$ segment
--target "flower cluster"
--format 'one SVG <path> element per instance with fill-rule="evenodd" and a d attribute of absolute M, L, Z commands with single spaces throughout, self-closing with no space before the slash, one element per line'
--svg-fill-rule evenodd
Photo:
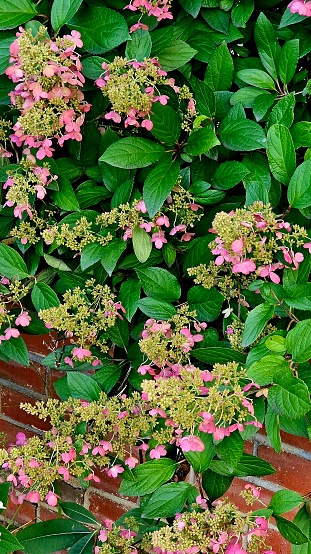
<path fill-rule="evenodd" d="M 267 518 L 254 515 L 250 512 L 246 514 L 242 513 L 233 503 L 226 499 L 214 503 L 212 508 L 208 509 L 204 500 L 199 496 L 193 505 L 191 511 L 176 515 L 171 525 L 163 524 L 160 528 L 145 534 L 141 540 L 139 536 L 141 524 L 132 517 L 125 518 L 125 525 L 117 526 L 109 520 L 105 520 L 105 527 L 101 530 L 98 538 L 99 546 L 95 547 L 95 554 L 111 554 L 112 552 L 120 554 L 206 554 L 210 553 L 221 554 L 247 554 L 247 552 L 269 554 L 276 554 L 270 550 L 262 550 L 267 548 L 265 542 L 267 536 L 268 522 Z"/>
<path fill-rule="evenodd" d="M 52 429 L 46 433 L 44 438 L 36 436 L 27 439 L 23 433 L 18 433 L 15 445 L 10 445 L 8 449 L 0 449 L 0 462 L 5 480 L 12 483 L 11 496 L 16 503 L 22 503 L 24 499 L 34 503 L 44 498 L 50 505 L 57 505 L 57 497 L 54 491 L 54 482 L 58 479 L 68 480 L 73 476 L 78 477 L 85 484 L 92 480 L 100 483 L 100 478 L 94 473 L 95 467 L 103 468 L 110 477 L 116 477 L 125 470 L 119 461 L 131 468 L 138 464 L 138 459 L 131 453 L 140 435 L 145 436 L 150 432 L 151 417 L 144 409 L 139 393 L 134 393 L 129 399 L 125 396 L 109 398 L 102 392 L 99 400 L 91 403 L 85 401 L 71 399 L 63 403 L 50 398 L 46 403 L 38 402 L 35 406 L 26 404 L 21 406 L 25 411 L 45 420 L 49 417 Z"/>
<path fill-rule="evenodd" d="M 195 281 L 202 284 L 206 288 L 210 288 L 216 285 L 220 288 L 223 294 L 228 297 L 237 296 L 236 275 L 240 278 L 244 289 L 252 281 L 258 278 L 269 279 L 274 283 L 280 283 L 278 271 L 288 267 L 296 271 L 305 256 L 297 250 L 303 246 L 308 247 L 305 241 L 308 235 L 305 229 L 296 224 L 291 227 L 289 223 L 277 218 L 269 205 L 264 206 L 261 202 L 256 202 L 252 206 L 227 213 L 223 212 L 217 213 L 213 222 L 211 232 L 218 236 L 210 244 L 211 251 L 215 256 L 215 260 L 210 263 L 208 267 L 202 265 L 188 270 L 189 275 L 196 275 Z"/>
<path fill-rule="evenodd" d="M 150 118 L 153 104 L 158 102 L 163 105 L 167 104 L 169 97 L 167 94 L 161 94 L 158 88 L 161 85 L 168 85 L 178 94 L 180 100 L 187 100 L 189 109 L 192 108 L 195 112 L 193 98 L 187 86 L 177 87 L 173 78 L 167 78 L 167 72 L 162 70 L 157 58 L 149 59 L 145 58 L 143 62 L 131 61 L 121 57 L 117 57 L 110 63 L 103 62 L 102 67 L 105 71 L 95 82 L 102 92 L 110 101 L 112 108 L 104 117 L 107 120 L 111 120 L 115 123 L 120 124 L 123 117 L 125 127 L 131 126 L 136 128 L 141 127 L 149 131 L 153 128 L 153 124 Z"/>
<path fill-rule="evenodd" d="M 9 177 L 2 187 L 6 190 L 7 189 L 5 206 L 14 207 L 13 213 L 16 218 L 22 219 L 25 212 L 31 220 L 34 214 L 33 206 L 35 199 L 43 200 L 46 195 L 46 189 L 52 181 L 58 177 L 51 175 L 49 168 L 47 164 L 42 167 L 38 166 L 34 161 L 27 159 L 23 159 L 20 163 L 18 169 L 12 171 L 8 170 Z M 28 240 L 26 236 L 21 239 L 22 244 L 26 244 Z"/>
<path fill-rule="evenodd" d="M 292 0 L 288 6 L 289 10 L 293 13 L 298 13 L 299 15 L 311 17 L 311 1 L 309 0 L 308 1 L 302 0 Z"/>
<path fill-rule="evenodd" d="M 172 0 L 131 0 L 130 4 L 124 8 L 135 12 L 135 11 L 139 10 L 142 14 L 146 14 L 149 16 L 155 16 L 159 22 L 160 21 L 166 19 L 173 19 L 173 16 L 170 10 Z M 142 28 L 142 26 L 143 25 L 139 23 L 132 27 L 130 31 L 134 31 L 138 28 Z M 149 28 L 145 26 L 143 28 Z"/>
<path fill-rule="evenodd" d="M 52 40 L 48 38 L 45 27 L 41 27 L 36 36 L 32 36 L 32 31 L 21 28 L 17 34 L 17 38 L 10 46 L 10 60 L 12 64 L 6 70 L 6 74 L 16 85 L 14 91 L 10 93 L 11 103 L 20 110 L 21 114 L 13 127 L 14 133 L 9 137 L 18 146 L 26 146 L 25 152 L 29 155 L 32 147 L 37 149 L 36 158 L 53 157 L 52 138 L 56 138 L 60 146 L 70 139 L 81 141 L 82 137 L 80 130 L 84 120 L 84 115 L 91 107 L 83 101 L 84 96 L 80 89 L 84 83 L 79 56 L 75 49 L 83 46 L 79 32 L 73 31 L 68 35 Z"/>
<path fill-rule="evenodd" d="M 27 310 L 23 306 L 21 300 L 29 291 L 27 284 L 23 286 L 19 280 L 12 280 L 12 282 L 4 276 L 0 282 L 0 339 L 0 345 L 4 341 L 17 338 L 20 336 L 20 332 L 17 327 L 25 328 L 29 326 L 31 318 Z"/>
<path fill-rule="evenodd" d="M 93 366 L 98 365 L 98 360 L 93 357 L 90 346 L 98 346 L 102 352 L 106 352 L 108 349 L 106 342 L 102 335 L 108 328 L 113 326 L 118 317 L 122 319 L 120 312 L 125 312 L 121 303 L 113 301 L 115 296 L 107 285 L 95 284 L 95 279 L 89 279 L 86 283 L 85 288 L 77 287 L 72 290 L 68 290 L 63 296 L 63 303 L 58 306 L 40 311 L 38 315 L 44 322 L 48 329 L 54 329 L 58 331 L 67 338 L 72 339 L 75 345 L 71 352 L 71 356 L 66 356 L 64 361 L 72 367 L 74 366 L 74 360 L 82 360 L 86 359 L 93 360 Z"/>
<path fill-rule="evenodd" d="M 1 118 L 0 119 L 0 159 L 9 158 L 13 155 L 12 154 L 7 148 L 8 136 L 8 131 L 10 128 L 10 124 L 9 126 L 8 122 Z"/>
<path fill-rule="evenodd" d="M 204 451 L 204 445 L 197 432 L 212 434 L 214 440 L 220 440 L 237 430 L 243 431 L 245 425 L 254 424 L 257 428 L 262 425 L 256 420 L 252 403 L 247 394 L 250 389 L 258 386 L 252 382 L 246 385 L 240 384 L 246 377 L 245 371 L 234 362 L 225 364 L 215 364 L 212 372 L 200 369 L 190 364 L 180 367 L 176 363 L 174 375 L 169 377 L 159 377 L 154 380 L 145 380 L 142 385 L 143 392 L 142 396 L 149 404 L 151 408 L 151 415 L 157 414 L 165 423 L 164 428 L 153 433 L 153 437 L 159 442 L 176 442 L 183 452 L 192 451 Z"/>

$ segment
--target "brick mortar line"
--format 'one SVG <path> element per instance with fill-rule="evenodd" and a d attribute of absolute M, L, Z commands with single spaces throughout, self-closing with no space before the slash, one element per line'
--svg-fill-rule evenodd
<path fill-rule="evenodd" d="M 41 354 L 36 353 L 28 351 L 30 361 L 36 362 L 40 364 L 42 361 L 46 356 Z M 44 367 L 46 367 L 45 365 Z"/>
<path fill-rule="evenodd" d="M 284 442 L 281 442 L 281 450 L 280 454 L 285 453 L 291 454 L 309 461 L 311 461 L 311 452 L 306 451 L 301 448 L 294 446 Z M 268 438 L 264 435 L 257 434 L 251 439 L 254 444 L 256 443 L 260 446 L 264 446 L 272 448 L 271 444 Z"/>
<path fill-rule="evenodd" d="M 30 432 L 38 434 L 43 436 L 45 432 L 35 427 L 28 424 L 24 424 L 4 414 L 0 413 L 0 422 L 2 420 L 13 425 L 21 428 Z"/>
<path fill-rule="evenodd" d="M 94 494 L 102 498 L 106 498 L 106 499 L 111 501 L 116 504 L 132 509 L 138 506 L 138 504 L 129 500 L 125 498 L 120 497 L 114 494 L 90 487 L 85 492 L 84 504 L 87 509 L 89 509 L 90 501 L 90 494 Z"/>
<path fill-rule="evenodd" d="M 0 387 L 1 385 L 9 389 L 15 391 L 35 399 L 38 400 L 42 400 L 44 396 L 45 395 L 36 392 L 31 389 L 18 384 L 13 381 L 2 378 L 0 378 Z"/>

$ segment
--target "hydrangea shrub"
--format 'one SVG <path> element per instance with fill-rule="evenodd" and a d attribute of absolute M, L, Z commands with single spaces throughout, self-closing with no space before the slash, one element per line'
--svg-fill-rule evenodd
<path fill-rule="evenodd" d="M 9 496 L 18 508 L 25 501 L 58 506 L 60 518 L 12 530 L 15 518 L 1 527 L 0 554 L 18 551 L 45 554 L 65 549 L 72 554 L 274 554 L 267 538 L 269 520 L 272 515 L 280 533 L 293 545 L 292 554 L 306 554 L 310 547 L 309 502 L 295 491 L 282 490 L 274 494 L 268 507 L 260 499 L 260 490 L 249 483 L 241 493 L 246 505 L 243 513 L 224 496 L 235 477 L 265 476 L 276 470 L 261 458 L 244 453 L 244 443 L 264 427 L 272 448 L 281 453 L 280 430 L 308 438 L 310 433 L 311 288 L 311 131 L 309 62 L 311 47 L 311 1 L 295 0 L 288 5 L 280 0 L 161 0 L 49 1 L 0 0 L 0 172 L 1 192 L 0 233 L 0 360 L 30 364 L 23 334 L 47 335 L 50 352 L 43 364 L 65 374 L 54 383 L 59 400 L 22 406 L 25 411 L 50 421 L 50 429 L 42 437 L 17 434 L 15 444 L 1 444 L 0 510 L 5 510 Z M 121 478 L 120 494 L 140 498 L 140 505 L 112 523 L 108 518 L 103 526 L 85 507 L 62 501 L 57 483 L 76 477 L 84 488 L 99 480 L 102 473 Z M 292 522 L 282 514 L 300 508 Z M 262 509 L 246 508 L 259 499 Z"/>

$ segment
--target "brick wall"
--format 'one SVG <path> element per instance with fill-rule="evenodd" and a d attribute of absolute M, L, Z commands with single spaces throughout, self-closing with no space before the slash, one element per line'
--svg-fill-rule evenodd
<path fill-rule="evenodd" d="M 31 363 L 30 367 L 22 367 L 14 363 L 8 364 L 0 360 L 0 431 L 5 433 L 10 441 L 14 441 L 16 433 L 22 430 L 29 436 L 35 433 L 42 433 L 46 427 L 46 423 L 31 415 L 25 413 L 19 407 L 21 402 L 28 402 L 33 403 L 54 394 L 53 383 L 55 379 L 55 372 L 39 364 L 47 353 L 43 338 L 24 335 L 29 350 Z M 239 497 L 239 493 L 243 488 L 246 481 L 262 488 L 262 500 L 268 503 L 273 493 L 284 488 L 288 488 L 304 495 L 311 493 L 311 451 L 310 442 L 306 439 L 292 436 L 285 433 L 282 436 L 282 453 L 278 454 L 269 446 L 269 442 L 264 434 L 258 433 L 251 442 L 246 444 L 246 452 L 262 457 L 276 468 L 276 474 L 262 478 L 253 477 L 242 479 L 235 479 L 227 494 L 241 509 L 245 509 L 244 501 Z M 136 506 L 130 499 L 118 496 L 119 480 L 109 478 L 104 471 L 99 474 L 101 482 L 83 492 L 79 487 L 78 482 L 62 483 L 61 486 L 63 499 L 67 501 L 76 501 L 82 504 L 88 509 L 101 521 L 106 517 L 117 519 L 126 510 Z M 19 513 L 19 523 L 25 523 L 36 519 L 44 520 L 56 517 L 56 511 L 44 504 L 38 506 L 25 502 Z M 271 543 L 276 553 L 290 554 L 290 547 L 272 524 L 271 532 Z M 9 506 L 9 512 L 15 512 L 14 506 Z M 293 517 L 294 513 L 286 514 L 286 517 Z M 254 509 L 263 507 L 259 503 Z"/>

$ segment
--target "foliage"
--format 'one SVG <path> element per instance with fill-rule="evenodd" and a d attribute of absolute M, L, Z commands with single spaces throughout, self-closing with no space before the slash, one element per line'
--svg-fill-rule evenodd
<path fill-rule="evenodd" d="M 276 471 L 262 458 L 244 453 L 244 443 L 264 424 L 271 446 L 280 453 L 282 430 L 309 438 L 311 340 L 310 336 L 311 202 L 310 28 L 311 2 L 293 0 L 287 8 L 280 0 L 149 0 L 61 1 L 0 0 L 0 181 L 2 185 L 0 219 L 0 360 L 29 364 L 23 333 L 48 335 L 51 351 L 43 364 L 66 374 L 54 383 L 59 400 L 22 408 L 52 422 L 44 437 L 17 435 L 15 445 L 3 445 L 0 455 L 3 483 L 0 487 L 0 510 L 5 508 L 9 494 L 15 503 L 45 501 L 67 516 L 15 530 L 12 519 L 1 528 L 0 554 L 18 549 L 43 554 L 66 549 L 73 554 L 167 554 L 272 552 L 265 543 L 270 516 L 297 554 L 310 549 L 309 504 L 295 491 L 279 490 L 268 505 L 245 514 L 223 497 L 235 478 L 260 477 Z M 77 477 L 83 488 L 100 481 L 98 468 L 112 477 L 121 476 L 120 494 L 141 497 L 140 506 L 113 523 L 108 519 L 103 527 L 85 507 L 61 501 L 56 480 Z M 261 496 L 258 488 L 247 484 L 242 495 L 250 506 Z M 292 523 L 282 514 L 301 507 Z"/>

